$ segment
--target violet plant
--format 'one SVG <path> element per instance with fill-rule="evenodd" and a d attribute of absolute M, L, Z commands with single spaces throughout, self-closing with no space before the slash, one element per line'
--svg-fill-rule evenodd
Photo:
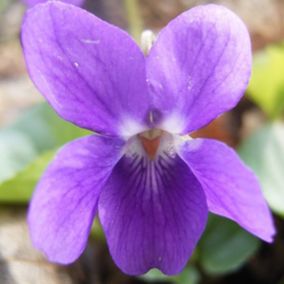
<path fill-rule="evenodd" d="M 213 5 L 199 6 L 185 12 L 169 23 L 159 34 L 146 57 L 128 34 L 77 7 L 58 2 L 49 2 L 35 7 L 27 11 L 22 28 L 22 43 L 27 66 L 31 79 L 50 104 L 62 118 L 84 128 L 94 131 L 93 135 L 78 139 L 65 145 L 57 154 L 40 181 L 32 198 L 28 215 L 28 221 L 33 244 L 45 254 L 50 261 L 65 264 L 75 261 L 84 250 L 93 221 L 97 213 L 104 230 L 112 258 L 123 272 L 133 275 L 143 274 L 152 268 L 158 268 L 164 273 L 170 275 L 179 273 L 185 266 L 204 230 L 209 212 L 229 218 L 251 233 L 265 241 L 272 242 L 275 231 L 271 215 L 262 194 L 256 177 L 241 161 L 234 151 L 223 143 L 209 139 L 193 139 L 187 134 L 204 126 L 219 115 L 235 106 L 246 90 L 251 70 L 251 50 L 249 34 L 243 22 L 229 10 L 221 6 Z"/>

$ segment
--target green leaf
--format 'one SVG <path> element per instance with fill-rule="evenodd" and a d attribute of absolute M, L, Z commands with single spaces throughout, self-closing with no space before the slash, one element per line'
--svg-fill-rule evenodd
<path fill-rule="evenodd" d="M 249 96 L 272 118 L 276 118 L 283 114 L 284 110 L 284 43 L 281 44 L 270 46 L 265 50 L 256 54 L 254 57 L 254 60 L 252 72 L 252 77 L 249 85 L 248 92 Z"/>
<path fill-rule="evenodd" d="M 40 156 L 30 164 L 22 170 L 17 173 L 14 177 L 0 184 L 0 203 L 26 203 L 28 202 L 37 183 L 44 170 L 53 157 L 56 151 L 54 150 L 46 152 Z"/>
<path fill-rule="evenodd" d="M 155 282 L 162 282 L 169 281 L 169 283 L 182 284 L 195 284 L 199 283 L 200 277 L 200 275 L 198 271 L 194 266 L 191 265 L 184 268 L 184 269 L 179 275 L 175 276 L 168 276 L 164 274 L 157 269 L 153 269 L 151 270 L 147 273 L 141 276 L 140 277 L 140 278 L 149 283 Z"/>
<path fill-rule="evenodd" d="M 206 230 L 199 244 L 199 260 L 203 268 L 207 273 L 214 274 L 221 274 L 234 271 L 247 261 L 256 251 L 260 242 L 254 237 L 242 229 L 236 224 L 229 220 L 211 215 Z"/>
<path fill-rule="evenodd" d="M 45 151 L 59 147 L 65 143 L 78 137 L 88 134 L 88 131 L 79 128 L 59 118 L 47 104 L 40 104 L 24 114 L 15 124 L 0 131 L 0 166 L 1 170 L 0 175 L 0 183 L 10 178 L 15 175 L 29 163 L 33 161 L 36 157 Z"/>
<path fill-rule="evenodd" d="M 263 192 L 271 208 L 276 212 L 284 217 L 284 124 L 280 122 L 275 122 L 265 126 L 256 132 L 246 140 L 242 144 L 239 149 L 239 154 L 247 165 L 251 167 L 259 178 L 262 186 Z"/>
<path fill-rule="evenodd" d="M 38 105 L 31 109 L 20 118 L 11 128 L 15 130 L 23 133 L 29 137 L 33 142 L 34 146 L 37 150 L 39 152 L 45 151 L 62 145 L 69 141 L 81 136 L 88 134 L 89 132 L 78 127 L 61 119 L 51 108 L 48 104 L 45 103 Z"/>
<path fill-rule="evenodd" d="M 7 179 L 11 178 L 16 172 L 22 168 L 33 159 L 35 158 L 37 154 L 32 142 L 30 138 L 24 134 L 20 132 L 8 129 L 0 132 L 0 182 Z"/>
<path fill-rule="evenodd" d="M 49 155 L 45 152 L 52 150 L 52 152 L 67 142 L 74 139 L 85 135 L 90 132 L 79 128 L 59 118 L 55 112 L 45 103 L 34 107 L 23 115 L 19 119 L 15 124 L 0 131 L 0 202 L 23 202 L 27 201 L 48 160 Z M 45 156 L 41 157 L 42 153 Z"/>
<path fill-rule="evenodd" d="M 174 278 L 174 283 L 179 284 L 196 284 L 200 282 L 200 274 L 196 267 L 189 265 L 191 266 L 186 267 L 181 274 L 175 277 Z"/>
<path fill-rule="evenodd" d="M 152 282 L 159 281 L 169 281 L 173 278 L 162 273 L 160 270 L 156 269 L 151 269 L 150 271 L 145 274 L 138 277 L 150 283 Z"/>

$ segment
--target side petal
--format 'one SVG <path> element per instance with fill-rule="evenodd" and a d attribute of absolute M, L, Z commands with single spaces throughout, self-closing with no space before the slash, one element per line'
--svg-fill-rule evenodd
<path fill-rule="evenodd" d="M 259 183 L 253 172 L 246 167 L 237 155 L 234 150 L 222 143 L 214 140 L 206 139 L 193 139 L 183 144 L 179 149 L 179 154 L 189 166 L 202 185 L 206 195 L 208 207 L 211 212 L 228 218 L 236 222 L 246 230 L 267 242 L 271 242 L 275 233 L 272 216 L 262 194 Z"/>
<path fill-rule="evenodd" d="M 133 40 L 123 31 L 101 20 L 95 16 L 80 8 L 57 1 L 51 1 L 47 3 L 38 5 L 27 12 L 23 23 L 21 36 L 23 49 L 27 67 L 32 80 L 40 91 L 58 113 L 63 118 L 85 128 L 106 134 L 127 134 L 132 135 L 144 128 L 144 122 L 148 108 L 148 95 L 146 83 L 144 56 Z M 136 123 L 129 124 L 133 119 Z"/>
<path fill-rule="evenodd" d="M 234 107 L 243 94 L 249 80 L 251 69 L 251 46 L 248 32 L 242 21 L 234 14 L 224 7 L 216 5 L 204 5 L 192 9 L 182 14 L 170 22 L 160 33 L 146 61 L 147 75 L 148 80 L 156 108 L 161 110 L 168 119 L 162 122 L 161 128 L 173 133 L 188 133 L 205 125 L 222 113 Z"/>
<path fill-rule="evenodd" d="M 178 157 L 161 156 L 155 161 L 135 155 L 131 157 L 124 156 L 116 166 L 99 199 L 99 216 L 105 232 L 110 252 L 114 260 L 123 272 L 132 275 L 142 274 L 153 268 L 157 268 L 166 274 L 177 274 L 182 270 L 192 253 L 204 229 L 207 219 L 208 212 L 205 197 L 199 183 L 190 171 L 187 165 Z"/>
<path fill-rule="evenodd" d="M 97 210 L 97 201 L 102 188 L 106 180 L 109 176 L 115 164 L 119 159 L 122 145 L 122 141 L 115 139 L 105 138 L 98 136 L 90 136 L 75 141 L 68 144 L 61 149 L 46 171 L 38 185 L 32 199 L 28 214 L 28 221 L 32 240 L 34 245 L 46 255 L 50 261 L 65 264 L 73 262 L 81 254 L 85 247 L 93 220 Z"/>

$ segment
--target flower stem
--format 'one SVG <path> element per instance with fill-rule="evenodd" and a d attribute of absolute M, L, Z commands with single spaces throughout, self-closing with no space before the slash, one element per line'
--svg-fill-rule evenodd
<path fill-rule="evenodd" d="M 143 29 L 143 25 L 141 15 L 139 9 L 139 5 L 137 1 L 138 0 L 124 0 L 124 4 L 125 6 L 128 19 L 129 26 L 129 30 L 134 39 L 139 43 L 140 43 L 140 37 Z"/>

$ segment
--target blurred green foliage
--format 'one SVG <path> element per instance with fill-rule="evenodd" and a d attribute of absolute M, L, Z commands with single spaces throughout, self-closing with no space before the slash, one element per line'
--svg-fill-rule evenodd
<path fill-rule="evenodd" d="M 199 283 L 200 277 L 200 276 L 199 272 L 197 268 L 191 265 L 185 268 L 178 276 L 172 276 L 170 277 L 165 275 L 158 270 L 157 269 L 153 269 L 148 272 L 140 277 L 141 278 L 149 283 L 163 281 L 170 281 L 171 283 L 180 284 L 195 284 Z"/>
<path fill-rule="evenodd" d="M 264 50 L 258 53 L 254 56 L 254 60 L 252 76 L 248 91 L 248 95 L 267 115 L 269 122 L 242 142 L 239 148 L 239 153 L 246 164 L 252 168 L 259 178 L 265 196 L 271 208 L 277 213 L 284 217 L 284 123 L 282 119 L 284 118 L 284 42 L 271 45 Z"/>
<path fill-rule="evenodd" d="M 22 116 L 16 123 L 4 129 L 0 133 L 0 203 L 15 202 L 26 202 L 42 172 L 54 154 L 55 150 L 67 142 L 81 136 L 90 133 L 60 119 L 48 105 L 44 103 L 33 108 Z"/>
<path fill-rule="evenodd" d="M 0 202 L 5 204 L 12 203 L 28 203 L 31 197 L 33 191 L 40 177 L 50 161 L 53 157 L 55 153 L 55 149 L 54 151 L 48 151 L 41 155 L 28 165 L 28 166 L 16 173 L 14 177 L 9 179 L 5 181 L 0 184 Z"/>
<path fill-rule="evenodd" d="M 52 109 L 48 104 L 44 103 L 33 108 L 17 121 L 14 125 L 9 128 L 17 132 L 23 133 L 25 135 L 32 141 L 34 149 L 38 153 L 57 147 L 61 146 L 67 142 L 81 136 L 88 134 L 89 132 L 78 127 L 61 119 Z"/>
<path fill-rule="evenodd" d="M 283 115 L 284 111 L 284 43 L 280 44 L 272 45 L 266 48 L 265 50 L 258 53 L 254 56 L 254 60 L 251 79 L 248 90 L 249 95 L 260 107 L 269 117 L 273 119 Z"/>
<path fill-rule="evenodd" d="M 284 216 L 284 124 L 281 121 L 268 124 L 254 133 L 254 134 L 242 143 L 239 149 L 240 154 L 245 163 L 251 167 L 259 178 L 261 183 L 264 194 L 271 208 L 276 212 L 283 216 Z"/>
<path fill-rule="evenodd" d="M 199 260 L 204 270 L 209 274 L 219 274 L 231 272 L 237 269 L 254 254 L 260 245 L 260 241 L 239 227 L 238 225 L 227 219 L 211 215 L 204 234 L 198 247 L 199 249 Z"/>
<path fill-rule="evenodd" d="M 23 133 L 19 131 L 15 131 L 12 129 L 5 129 L 0 132 L 0 169 L 1 167 L 0 176 L 0 182 L 10 178 L 18 171 L 22 169 L 26 165 L 34 159 L 36 158 L 37 154 L 32 141 L 28 136 Z"/>

